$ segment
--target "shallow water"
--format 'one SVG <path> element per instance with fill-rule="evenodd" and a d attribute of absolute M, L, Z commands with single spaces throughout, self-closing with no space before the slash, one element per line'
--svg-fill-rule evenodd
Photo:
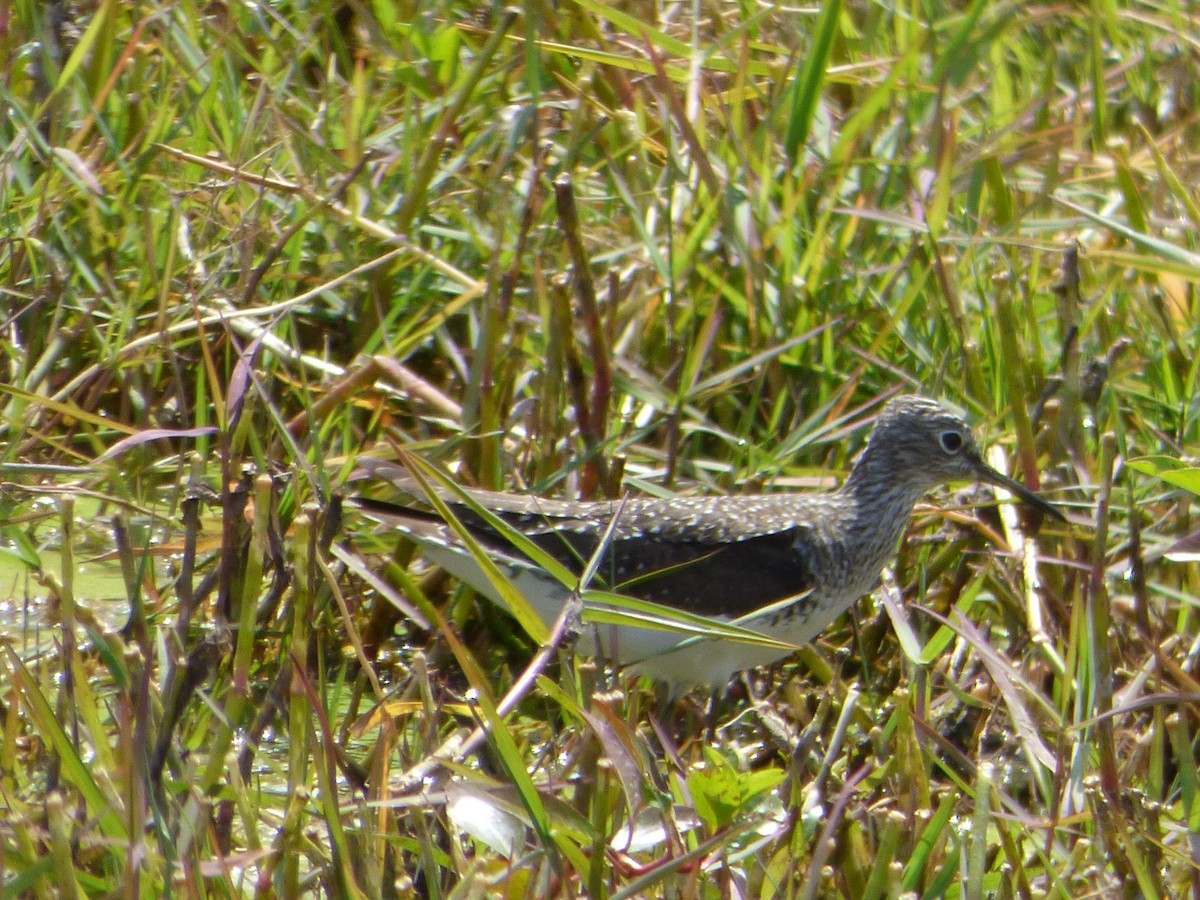
<path fill-rule="evenodd" d="M 42 583 L 35 570 L 13 552 L 0 548 L 0 640 L 26 652 L 42 650 L 54 636 L 61 622 L 58 603 L 49 585 Z M 76 562 L 73 581 L 76 603 L 83 617 L 91 616 L 104 630 L 117 630 L 124 625 L 129 615 L 129 604 L 119 561 Z M 50 549 L 38 552 L 43 569 L 51 573 L 58 582 L 62 582 L 62 559 L 60 554 Z"/>

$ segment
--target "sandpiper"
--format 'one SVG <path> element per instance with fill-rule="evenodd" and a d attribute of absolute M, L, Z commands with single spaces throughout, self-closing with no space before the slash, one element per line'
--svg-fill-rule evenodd
<path fill-rule="evenodd" d="M 1065 519 L 1053 505 L 984 462 L 967 422 L 944 406 L 923 396 L 902 396 L 889 401 L 877 417 L 869 441 L 842 487 L 829 492 L 783 492 L 758 495 L 628 499 L 624 501 L 567 502 L 506 493 L 468 490 L 471 498 L 578 575 L 612 528 L 596 573 L 609 590 L 746 627 L 795 646 L 809 642 L 851 605 L 876 587 L 882 568 L 894 557 L 915 504 L 931 489 L 954 481 L 981 481 L 1003 488 L 1054 519 Z M 628 665 L 675 686 L 724 685 L 734 673 L 780 660 L 789 650 L 728 640 L 696 639 L 668 630 L 624 624 L 585 626 L 581 648 L 621 665 Z M 453 529 L 426 509 L 359 498 L 354 503 L 368 515 L 418 542 L 425 557 L 503 606 L 499 593 Z M 556 620 L 571 591 L 515 548 L 511 542 L 467 506 L 446 495 L 447 504 L 547 624 Z M 418 504 L 423 494 L 412 482 L 388 477 Z M 373 474 L 387 477 L 386 466 L 374 465 Z"/>

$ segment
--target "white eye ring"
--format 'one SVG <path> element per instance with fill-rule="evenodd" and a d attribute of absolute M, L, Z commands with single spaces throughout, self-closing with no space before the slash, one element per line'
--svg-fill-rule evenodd
<path fill-rule="evenodd" d="M 961 432 L 953 430 L 949 430 L 942 433 L 939 437 L 939 442 L 943 450 L 949 454 L 954 455 L 961 451 L 966 444 L 966 440 Z"/>

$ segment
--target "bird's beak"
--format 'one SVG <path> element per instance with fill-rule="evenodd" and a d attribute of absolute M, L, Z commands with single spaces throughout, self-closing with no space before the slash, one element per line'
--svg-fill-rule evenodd
<path fill-rule="evenodd" d="M 980 459 L 976 459 L 976 472 L 979 480 L 1005 489 L 1018 497 L 1031 506 L 1056 519 L 1063 522 L 1067 521 L 1065 515 L 1055 506 L 1017 481 L 990 467 Z"/>

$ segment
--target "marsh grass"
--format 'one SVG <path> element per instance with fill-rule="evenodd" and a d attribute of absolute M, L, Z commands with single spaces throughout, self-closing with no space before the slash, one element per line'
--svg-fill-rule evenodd
<path fill-rule="evenodd" d="M 0 669 L 0 884 L 5 895 L 522 896 L 1200 896 L 1195 597 L 1196 291 L 1200 277 L 1196 11 L 1188 4 L 825 4 L 822 8 L 574 3 L 512 9 L 448 3 L 23 3 L 4 7 L 0 195 L 4 378 L 0 402 L 5 601 Z M 674 700 L 568 652 L 561 622 L 543 644 L 339 506 L 359 453 L 410 452 L 469 484 L 567 497 L 826 486 L 847 468 L 882 397 L 914 389 L 945 397 L 970 413 L 1007 466 L 1068 509 L 1071 526 L 1033 524 L 962 489 L 917 515 L 891 580 L 784 667 L 752 674 L 709 712 L 703 695 Z"/>

